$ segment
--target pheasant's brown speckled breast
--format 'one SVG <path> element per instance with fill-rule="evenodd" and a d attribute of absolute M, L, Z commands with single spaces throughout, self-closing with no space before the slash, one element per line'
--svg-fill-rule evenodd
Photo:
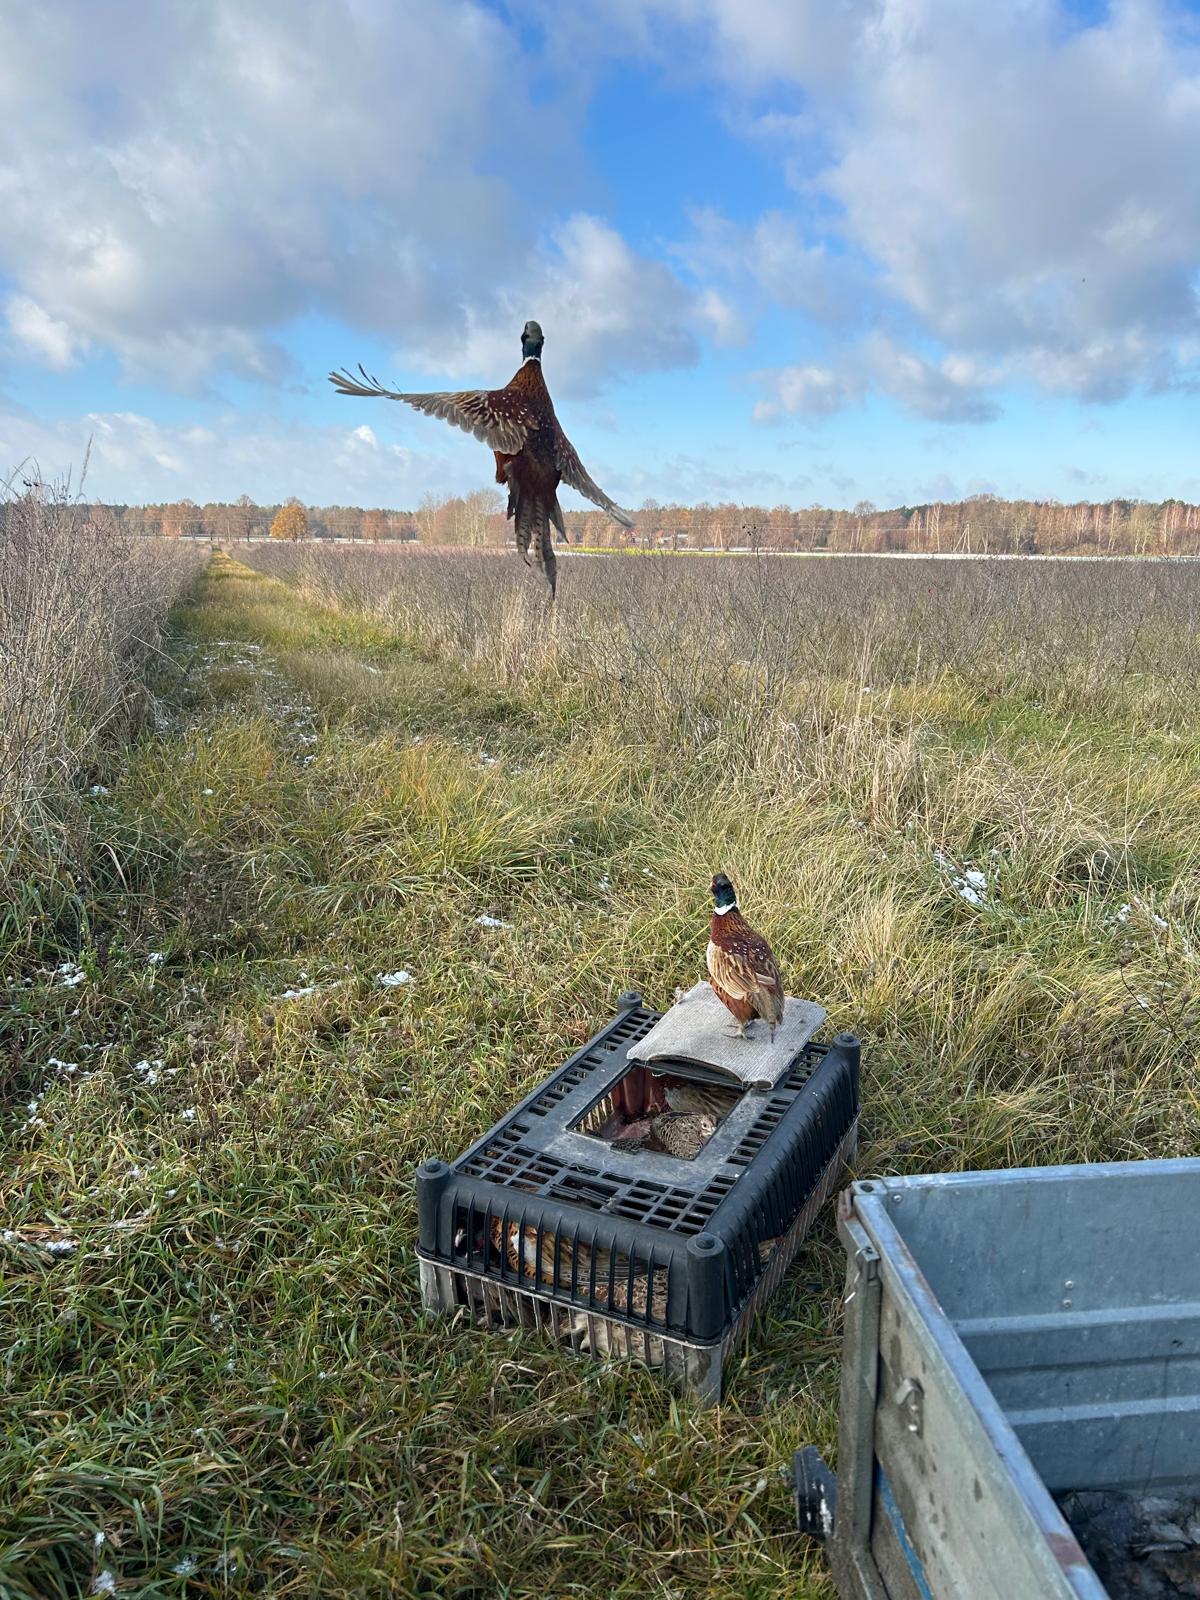
<path fill-rule="evenodd" d="M 755 933 L 736 908 L 723 914 L 713 913 L 710 926 L 710 939 L 713 944 L 735 956 L 748 957 L 754 953 L 755 946 L 762 943 L 761 936 Z"/>
<path fill-rule="evenodd" d="M 539 360 L 529 360 L 517 371 L 507 387 L 522 394 L 532 407 L 539 420 L 539 426 L 530 435 L 521 451 L 515 456 L 496 454 L 497 468 L 497 481 L 505 482 L 507 464 L 512 461 L 523 486 L 552 495 L 556 492 L 561 475 L 557 465 L 557 445 L 558 423 Z"/>
<path fill-rule="evenodd" d="M 778 995 L 778 1005 L 767 999 L 765 1012 L 760 1002 L 763 998 L 764 988 L 761 975 L 775 968 L 774 958 L 765 939 L 749 925 L 736 907 L 726 912 L 712 914 L 707 964 L 713 991 L 741 1025 L 765 1015 L 769 1022 L 776 1023 L 782 1018 L 782 990 Z M 721 985 L 719 970 L 721 952 L 741 969 L 754 986 L 750 994 L 731 994 Z M 756 991 L 760 999 L 752 998 Z"/>

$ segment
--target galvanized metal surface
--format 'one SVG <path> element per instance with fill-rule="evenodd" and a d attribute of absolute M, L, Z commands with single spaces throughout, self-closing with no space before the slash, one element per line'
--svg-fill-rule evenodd
<path fill-rule="evenodd" d="M 837 1516 L 829 1553 L 839 1592 L 849 1600 L 1101 1600 L 1106 1595 L 1047 1488 L 1195 1489 L 1200 1482 L 1200 1254 L 1194 1241 L 1200 1206 L 1200 1160 L 1185 1160 L 890 1179 L 855 1184 L 843 1197 L 840 1226 L 848 1262 Z"/>
<path fill-rule="evenodd" d="M 1192 1486 L 1200 1481 L 1200 1250 L 1195 1243 L 1200 1206 L 1200 1160 L 1104 1164 L 880 1181 L 863 1206 L 886 1214 L 919 1264 L 932 1292 L 1049 1489 L 1108 1488 L 1142 1492 Z"/>

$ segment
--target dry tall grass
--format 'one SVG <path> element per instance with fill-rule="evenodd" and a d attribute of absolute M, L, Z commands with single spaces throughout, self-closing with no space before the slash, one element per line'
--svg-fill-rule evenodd
<path fill-rule="evenodd" d="M 222 557 L 177 615 L 160 734 L 137 741 L 94 813 L 85 923 L 22 961 L 0 1021 L 0 1128 L 5 1171 L 0 1266 L 8 1426 L 0 1453 L 0 1600 L 75 1600 L 81 1593 L 348 1596 L 752 1596 L 759 1600 L 828 1600 L 821 1559 L 797 1537 L 782 1465 L 800 1441 L 834 1445 L 843 1258 L 827 1212 L 734 1368 L 726 1404 L 700 1413 L 653 1374 L 421 1317 L 414 1265 L 413 1166 L 461 1150 L 583 1041 L 629 986 L 660 1007 L 702 972 L 712 868 L 726 866 L 780 957 L 789 985 L 865 1037 L 862 1174 L 1194 1152 L 1200 1137 L 1195 1065 L 1200 1034 L 1200 737 L 1190 571 L 1009 569 L 621 560 L 570 565 L 554 616 L 514 561 L 275 551 L 251 557 L 306 584 L 321 604 Z"/>
<path fill-rule="evenodd" d="M 413 651 L 466 668 L 465 683 L 493 682 L 566 747 L 552 780 L 565 788 L 538 801 L 621 794 L 653 816 L 653 849 L 670 849 L 672 877 L 694 886 L 725 865 L 792 960 L 792 980 L 821 996 L 886 1054 L 894 1038 L 920 1067 L 922 1109 L 901 1101 L 875 1110 L 908 1149 L 965 1165 L 1182 1153 L 1196 1136 L 1198 1105 L 1187 1084 L 1200 1033 L 1196 964 L 1200 957 L 1200 792 L 1197 788 L 1200 571 L 1131 563 L 1118 566 L 782 561 L 579 560 L 567 569 L 563 603 L 550 612 L 517 564 L 485 558 L 255 549 L 246 559 Z M 638 926 L 640 963 L 660 967 L 686 909 L 682 899 L 662 926 Z M 958 1095 L 979 1096 L 969 1127 L 957 1127 L 949 1102 Z M 375 693 L 368 678 L 346 692 L 348 709 Z"/>
<path fill-rule="evenodd" d="M 134 728 L 144 707 L 143 672 L 157 648 L 165 613 L 202 562 L 198 552 L 157 541 L 134 541 L 81 505 L 66 485 L 35 482 L 7 492 L 0 507 L 0 888 L 31 870 L 33 859 L 48 867 L 69 836 L 80 780 L 88 778 L 106 736 Z"/>
<path fill-rule="evenodd" d="M 1170 718 L 1200 687 L 1200 567 L 1141 562 L 1041 564 L 931 561 L 809 561 L 774 558 L 691 561 L 669 556 L 571 559 L 563 581 L 563 604 L 550 612 L 518 563 L 484 555 L 401 553 L 314 547 L 283 549 L 251 545 L 238 552 L 245 563 L 299 585 L 313 599 L 378 616 L 401 635 L 445 656 L 485 667 L 507 684 L 568 676 L 592 698 L 611 696 L 645 728 L 661 726 L 709 737 L 716 726 L 761 729 L 766 718 L 817 686 L 841 680 L 865 691 L 952 679 L 955 693 L 980 698 L 1027 696 L 1054 713 L 1108 716 L 1122 705 Z"/>

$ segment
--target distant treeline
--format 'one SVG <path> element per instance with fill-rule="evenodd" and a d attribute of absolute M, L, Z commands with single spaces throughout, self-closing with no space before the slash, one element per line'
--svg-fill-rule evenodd
<path fill-rule="evenodd" d="M 684 507 L 647 502 L 634 515 L 636 526 L 631 532 L 614 525 L 601 511 L 566 511 L 565 522 L 569 543 L 594 546 L 636 545 L 680 549 L 750 549 L 890 552 L 1188 554 L 1200 553 L 1200 507 L 1176 500 L 1153 503 L 1125 499 L 1102 502 L 1009 501 L 983 494 L 966 500 L 880 510 L 863 501 L 850 510 L 702 504 Z M 469 495 L 438 500 L 428 496 L 416 510 L 346 506 L 305 506 L 303 518 L 285 518 L 277 525 L 280 504 L 259 506 L 244 495 L 233 503 L 176 502 L 144 506 L 98 505 L 92 508 L 97 518 L 112 517 L 127 534 L 230 542 L 271 536 L 272 529 L 304 527 L 304 538 L 371 542 L 418 541 L 426 545 L 501 546 L 511 537 L 499 492 L 484 488 Z"/>

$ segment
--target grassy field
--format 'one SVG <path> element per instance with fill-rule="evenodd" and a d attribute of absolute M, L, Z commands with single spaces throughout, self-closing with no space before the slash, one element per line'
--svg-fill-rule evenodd
<path fill-rule="evenodd" d="M 517 562 L 255 549 L 256 570 L 219 556 L 175 622 L 153 680 L 158 726 L 112 755 L 89 811 L 75 903 L 1 945 L 5 1168 L 0 1262 L 6 1407 L 0 1461 L 0 1600 L 77 1596 L 747 1596 L 763 1600 L 830 1595 L 820 1562 L 793 1534 L 782 1466 L 800 1441 L 834 1447 L 841 1257 L 828 1219 L 803 1251 L 716 1411 L 697 1411 L 649 1371 L 572 1360 L 525 1337 L 501 1339 L 423 1319 L 416 1290 L 412 1169 L 471 1140 L 603 1021 L 627 986 L 661 1005 L 702 970 L 711 871 L 726 867 L 779 954 L 791 987 L 864 1036 L 864 1173 L 1195 1152 L 1200 1125 L 1196 1080 L 1200 710 L 1199 580 L 1188 572 L 847 563 L 588 561 L 570 569 L 555 616 Z M 388 990 L 376 978 L 403 967 L 412 983 Z"/>

